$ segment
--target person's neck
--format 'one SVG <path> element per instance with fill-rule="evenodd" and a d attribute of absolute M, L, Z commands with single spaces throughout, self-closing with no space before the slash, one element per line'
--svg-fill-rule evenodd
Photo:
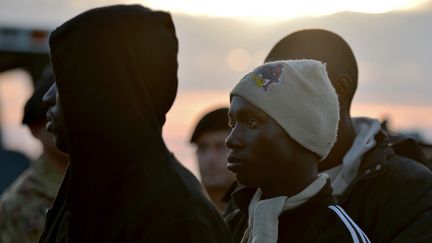
<path fill-rule="evenodd" d="M 222 200 L 224 196 L 227 191 L 227 188 L 206 188 L 208 194 L 210 198 L 214 204 L 221 212 L 224 210 L 226 203 L 222 201 Z"/>
<path fill-rule="evenodd" d="M 345 112 L 341 111 L 341 119 L 339 123 L 337 141 L 328 155 L 325 159 L 319 162 L 318 167 L 319 171 L 324 171 L 339 165 L 342 164 L 343 159 L 345 155 L 351 148 L 356 135 L 352 122 L 351 118 L 348 111 Z"/>
<path fill-rule="evenodd" d="M 49 151 L 44 149 L 42 157 L 43 156 L 46 160 L 54 169 L 60 173 L 65 173 L 68 163 L 69 159 L 67 155 L 66 154 L 62 154 L 55 152 L 49 152 Z"/>
<path fill-rule="evenodd" d="M 316 180 L 319 174 L 315 171 L 308 174 L 303 174 L 303 176 L 297 177 L 295 181 L 287 177 L 287 180 L 290 180 L 282 183 L 274 183 L 273 185 L 265 186 L 261 186 L 260 188 L 262 191 L 262 199 L 267 199 L 280 196 L 284 196 L 291 197 L 301 192 L 302 191 L 315 180 Z"/>

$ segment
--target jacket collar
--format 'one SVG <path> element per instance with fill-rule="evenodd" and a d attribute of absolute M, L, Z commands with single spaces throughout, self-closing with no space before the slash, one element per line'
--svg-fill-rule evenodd
<path fill-rule="evenodd" d="M 257 189 L 256 187 L 248 187 L 239 185 L 235 191 L 231 195 L 234 202 L 239 209 L 244 214 L 248 215 L 248 208 L 251 200 L 255 193 Z M 314 207 L 318 204 L 322 204 L 324 199 L 325 202 L 333 202 L 331 195 L 332 190 L 330 181 L 328 180 L 325 186 L 314 196 L 309 200 L 297 208 L 305 208 Z M 283 214 L 287 213 L 289 211 L 293 211 L 297 209 L 296 207 L 295 209 L 285 211 Z"/>
<path fill-rule="evenodd" d="M 387 159 L 389 155 L 394 154 L 388 143 L 388 136 L 382 129 L 375 137 L 377 142 L 376 146 L 366 153 L 361 163 L 359 168 L 359 172 L 355 180 L 359 180 L 363 178 L 373 177 L 381 173 L 386 170 L 387 164 Z"/>
<path fill-rule="evenodd" d="M 389 146 L 388 137 L 387 133 L 381 129 L 375 136 L 377 143 L 372 149 L 365 154 L 360 165 L 358 173 L 354 180 L 341 196 L 337 198 L 337 202 L 342 202 L 346 200 L 349 196 L 355 184 L 359 181 L 375 177 L 383 173 L 387 170 L 387 163 L 388 157 L 394 153 L 393 149 Z"/>

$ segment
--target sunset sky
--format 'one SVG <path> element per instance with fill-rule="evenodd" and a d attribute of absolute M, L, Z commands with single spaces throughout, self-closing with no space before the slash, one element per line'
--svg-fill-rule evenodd
<path fill-rule="evenodd" d="M 382 0 L 378 1 L 374 0 L 353 1 L 347 0 L 328 0 L 324 2 L 319 0 L 304 0 L 300 1 L 274 0 L 259 1 L 229 0 L 181 0 L 177 1 L 169 0 L 144 0 L 143 3 L 154 8 L 167 10 L 179 13 L 191 14 L 205 16 L 216 17 L 239 18 L 247 18 L 248 20 L 267 21 L 281 21 L 293 18 L 309 16 L 320 16 L 332 14 L 339 12 L 348 11 L 367 13 L 383 13 L 395 10 L 411 9 L 417 7 L 426 0 Z"/>
<path fill-rule="evenodd" d="M 432 1 L 416 0 L 376 0 L 350 1 L 334 0 L 322 1 L 316 0 L 288 1 L 268 0 L 264 1 L 222 0 L 160 0 L 132 1 L 96 0 L 92 1 L 76 0 L 1 0 L 0 5 L 0 26 L 13 26 L 47 28 L 51 29 L 84 10 L 94 7 L 117 3 L 140 3 L 155 9 L 163 9 L 171 12 L 175 23 L 180 46 L 179 57 L 179 89 L 177 98 L 172 109 L 169 113 L 164 132 L 168 145 L 180 160 L 195 172 L 193 148 L 188 144 L 190 134 L 197 119 L 209 109 L 229 104 L 228 92 L 243 75 L 254 67 L 262 63 L 267 53 L 276 42 L 291 32 L 306 28 L 324 28 L 338 33 L 349 42 L 358 60 L 360 77 L 358 91 L 354 100 L 352 113 L 356 116 L 387 117 L 391 119 L 391 127 L 396 130 L 421 132 L 428 141 L 432 143 L 432 45 L 432 33 L 430 25 L 432 21 Z M 0 75 L 0 94 L 2 125 L 5 144 L 15 149 L 22 149 L 33 156 L 38 153 L 39 149 L 25 129 L 19 125 L 22 104 L 31 93 L 27 75 L 21 71 L 14 71 Z"/>

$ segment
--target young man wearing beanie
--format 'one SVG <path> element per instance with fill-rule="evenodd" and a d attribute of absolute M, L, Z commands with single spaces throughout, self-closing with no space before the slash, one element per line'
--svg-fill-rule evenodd
<path fill-rule="evenodd" d="M 326 174 L 318 174 L 318 163 L 327 156 L 335 142 L 339 117 L 339 103 L 335 92 L 327 75 L 325 64 L 312 60 L 288 60 L 264 64 L 243 77 L 230 93 L 231 101 L 229 116 L 232 130 L 225 143 L 230 149 L 227 168 L 235 173 L 237 180 L 242 186 L 231 195 L 239 209 L 232 212 L 226 219 L 233 233 L 233 242 L 252 243 L 312 242 L 368 242 L 367 236 L 332 199 L 330 183 Z"/>
<path fill-rule="evenodd" d="M 266 62 L 285 59 L 298 59 L 309 58 L 326 62 L 330 79 L 338 95 L 340 104 L 340 118 L 337 141 L 327 157 L 319 163 L 319 170 L 328 173 L 332 179 L 333 194 L 338 202 L 364 231 L 372 242 L 432 242 L 432 173 L 425 165 L 413 160 L 418 158 L 409 159 L 405 153 L 413 151 L 414 146 L 407 151 L 398 150 L 398 143 L 390 141 L 390 137 L 381 129 L 379 120 L 366 117 L 354 118 L 350 115 L 351 105 L 358 84 L 358 72 L 356 59 L 348 43 L 341 37 L 335 33 L 320 29 L 308 29 L 292 33 L 280 40 L 272 49 L 266 58 Z"/>
<path fill-rule="evenodd" d="M 196 154 L 202 182 L 208 194 L 213 202 L 220 210 L 224 209 L 226 203 L 224 199 L 225 194 L 234 181 L 234 177 L 233 173 L 226 169 L 226 160 L 228 152 L 228 149 L 225 145 L 225 139 L 231 130 L 228 124 L 228 108 L 224 107 L 209 111 L 200 119 L 195 127 L 191 137 L 190 142 L 196 146 Z"/>
<path fill-rule="evenodd" d="M 54 134 L 57 147 L 70 154 L 71 159 L 65 177 L 52 207 L 47 215 L 46 226 L 39 242 L 44 243 L 62 242 L 85 243 L 175 243 L 181 242 L 196 243 L 221 243 L 230 242 L 227 227 L 218 212 L 205 196 L 201 185 L 191 172 L 182 166 L 166 146 L 162 136 L 162 131 L 166 114 L 174 102 L 177 90 L 178 46 L 174 24 L 169 13 L 151 10 L 138 5 L 116 5 L 89 10 L 71 19 L 50 34 L 50 52 L 56 83 L 44 97 L 44 101 L 49 107 L 47 129 Z"/>

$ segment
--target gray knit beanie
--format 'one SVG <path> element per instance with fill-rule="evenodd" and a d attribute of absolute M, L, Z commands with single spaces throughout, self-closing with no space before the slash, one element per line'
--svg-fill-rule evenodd
<path fill-rule="evenodd" d="M 339 104 L 337 95 L 327 75 L 325 64 L 314 60 L 286 60 L 282 61 L 270 62 L 256 68 L 241 79 L 231 92 L 230 96 L 239 95 L 262 110 L 271 117 L 287 132 L 290 137 L 309 150 L 317 154 L 323 159 L 327 156 L 335 142 L 339 119 Z"/>

